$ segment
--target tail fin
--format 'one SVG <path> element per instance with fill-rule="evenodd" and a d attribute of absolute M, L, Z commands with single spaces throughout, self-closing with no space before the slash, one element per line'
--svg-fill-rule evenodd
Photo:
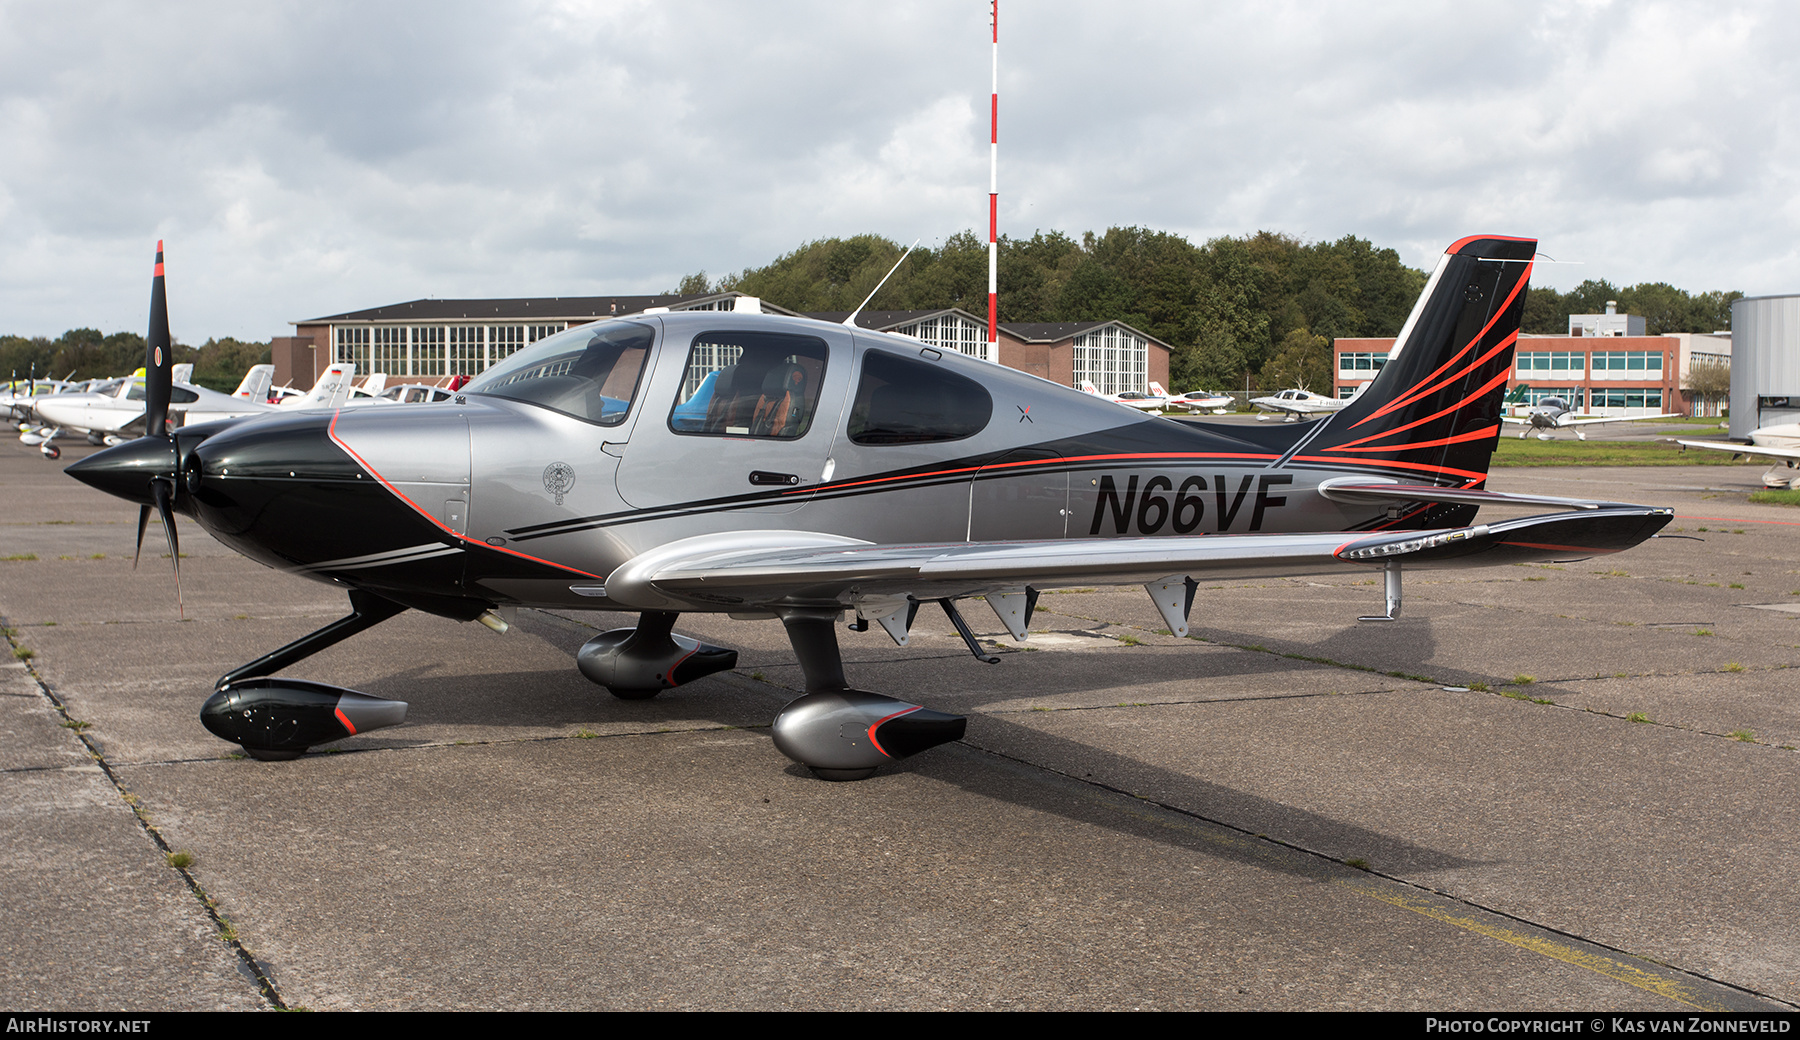
<path fill-rule="evenodd" d="M 340 362 L 329 365 L 321 375 L 312 390 L 298 398 L 292 398 L 283 403 L 283 407 L 314 409 L 319 408 L 334 409 L 342 406 L 349 394 L 355 369 L 354 363 Z"/>
<path fill-rule="evenodd" d="M 1384 368 L 1359 398 L 1329 418 L 1291 454 L 1313 462 L 1350 463 L 1415 482 L 1474 488 L 1483 484 L 1499 434 L 1502 400 L 1510 372 L 1537 240 L 1477 235 L 1454 243 L 1444 254 L 1404 326 Z"/>
<path fill-rule="evenodd" d="M 1153 380 L 1148 383 L 1151 396 L 1167 398 L 1171 396 L 1165 388 L 1158 382 Z"/>
<path fill-rule="evenodd" d="M 258 364 L 248 369 L 238 388 L 233 392 L 232 396 L 259 402 L 266 401 L 274 370 L 273 364 Z"/>

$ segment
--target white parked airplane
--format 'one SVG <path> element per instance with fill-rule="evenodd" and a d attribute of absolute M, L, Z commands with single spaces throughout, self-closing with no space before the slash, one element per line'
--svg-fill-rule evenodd
<path fill-rule="evenodd" d="M 1682 417 L 1673 413 L 1654 416 L 1618 417 L 1577 417 L 1562 396 L 1549 396 L 1541 399 L 1522 417 L 1502 416 L 1503 423 L 1524 427 L 1519 433 L 1520 440 L 1535 430 L 1539 440 L 1553 440 L 1551 431 L 1559 429 L 1573 429 L 1578 440 L 1586 440 L 1586 435 L 1580 427 L 1592 425 L 1676 418 Z M 1523 403 L 1528 386 L 1521 384 L 1508 399 L 1507 404 Z"/>
<path fill-rule="evenodd" d="M 1168 407 L 1193 412 L 1210 411 L 1216 414 L 1225 414 L 1233 405 L 1235 399 L 1230 395 L 1197 389 L 1171 398 L 1168 403 Z"/>
<path fill-rule="evenodd" d="M 69 429 L 85 433 L 95 443 L 116 444 L 142 435 L 146 410 L 146 383 L 140 376 L 122 380 L 108 392 L 58 394 L 32 399 L 32 409 L 44 425 L 21 433 L 21 441 L 52 459 L 60 458 L 60 450 L 53 442 Z M 248 374 L 231 396 L 173 379 L 169 408 L 181 425 L 285 409 L 341 407 L 348 394 L 355 366 L 349 362 L 330 365 L 310 392 L 273 406 L 250 396 L 259 380 L 265 385 L 269 375 L 256 372 L 257 365 Z"/>
<path fill-rule="evenodd" d="M 1275 395 L 1251 399 L 1251 403 L 1259 409 L 1270 412 L 1284 413 L 1284 421 L 1294 421 L 1302 417 L 1332 413 L 1342 409 L 1355 399 L 1368 384 L 1364 383 L 1358 388 L 1357 395 L 1350 398 L 1335 398 L 1298 388 L 1281 391 Z"/>
<path fill-rule="evenodd" d="M 1788 423 L 1763 427 L 1752 431 L 1749 444 L 1730 441 L 1695 441 L 1676 439 L 1682 447 L 1730 452 L 1734 455 L 1770 459 L 1771 465 L 1762 478 L 1763 486 L 1771 488 L 1800 487 L 1800 423 Z"/>
<path fill-rule="evenodd" d="M 1109 400 L 1115 403 L 1146 412 L 1160 412 L 1167 407 L 1170 394 L 1156 381 L 1149 381 L 1150 394 L 1137 391 L 1127 391 L 1110 395 L 1102 393 L 1089 381 L 1083 380 L 1079 387 L 1083 392 Z"/>

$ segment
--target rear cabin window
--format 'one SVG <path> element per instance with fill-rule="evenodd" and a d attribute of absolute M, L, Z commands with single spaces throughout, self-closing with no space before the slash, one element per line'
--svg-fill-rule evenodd
<path fill-rule="evenodd" d="M 704 332 L 694 338 L 669 426 L 676 433 L 794 440 L 804 435 L 812 424 L 828 353 L 826 342 L 816 337 L 793 334 L 743 331 Z"/>
<path fill-rule="evenodd" d="M 866 445 L 914 444 L 955 440 L 972 436 L 985 428 L 992 414 L 992 398 L 979 383 L 928 362 L 872 350 L 866 353 L 848 428 L 851 441 Z"/>

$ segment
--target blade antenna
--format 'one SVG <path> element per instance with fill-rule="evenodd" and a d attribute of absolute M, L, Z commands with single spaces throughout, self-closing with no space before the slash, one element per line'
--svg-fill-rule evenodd
<path fill-rule="evenodd" d="M 854 327 L 855 320 L 862 310 L 916 247 L 920 239 L 916 238 L 914 243 L 903 254 L 872 291 L 842 323 L 848 327 Z"/>

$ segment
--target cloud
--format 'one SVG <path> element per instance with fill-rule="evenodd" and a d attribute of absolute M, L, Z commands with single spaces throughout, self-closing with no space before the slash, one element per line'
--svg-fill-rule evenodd
<path fill-rule="evenodd" d="M 718 274 L 760 264 L 811 239 L 870 231 L 931 242 L 986 223 L 989 56 L 985 5 L 945 0 L 904 5 L 551 2 L 499 5 L 13 3 L 0 8 L 0 241 L 0 307 L 11 332 L 55 334 L 70 326 L 138 327 L 152 239 L 168 237 L 178 335 L 279 335 L 290 319 L 421 296 L 658 291 L 699 268 Z M 1547 253 L 1584 262 L 1545 268 L 1539 279 L 1565 288 L 1587 277 L 1764 292 L 1792 291 L 1797 157 L 1789 121 L 1800 18 L 1774 3 L 1270 4 L 1222 8 L 1147 1 L 1126 7 L 1039 0 L 1001 10 L 1001 218 L 1009 234 L 1141 224 L 1202 239 L 1271 229 L 1317 240 L 1359 234 L 1424 267 L 1447 242 L 1476 231 L 1539 235 Z"/>

